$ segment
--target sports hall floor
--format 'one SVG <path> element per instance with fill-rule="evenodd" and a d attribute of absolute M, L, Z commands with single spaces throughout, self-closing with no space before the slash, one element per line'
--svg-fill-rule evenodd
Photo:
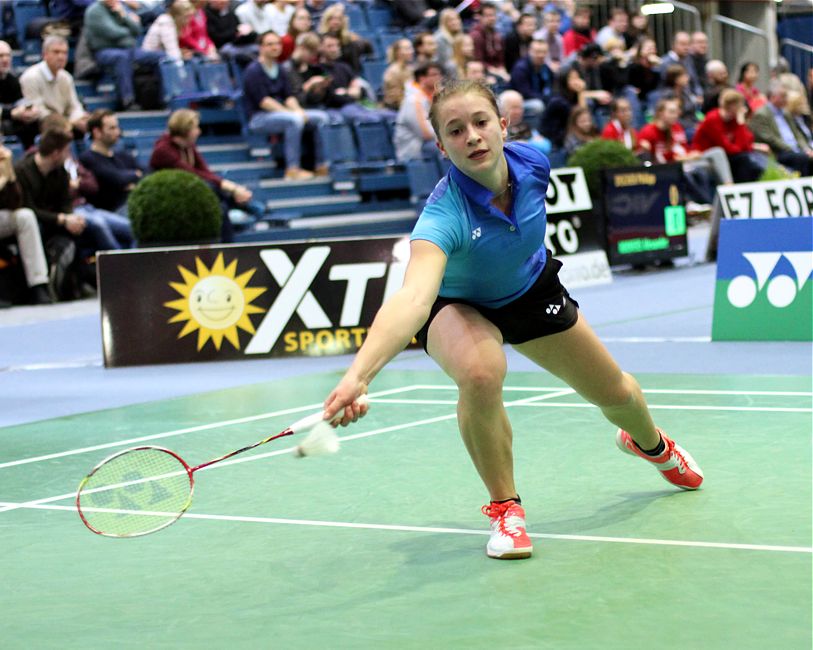
<path fill-rule="evenodd" d="M 719 343 L 710 341 L 715 268 L 694 257 L 675 269 L 616 273 L 613 284 L 571 292 L 615 356 L 640 379 L 658 422 L 695 456 L 707 475 L 702 491 L 677 493 L 650 468 L 615 450 L 612 427 L 561 383 L 511 352 L 505 398 L 515 430 L 516 471 L 536 552 L 528 561 L 498 562 L 484 556 L 487 522 L 478 509 L 486 498 L 456 432 L 454 386 L 416 350 L 401 354 L 371 387 L 373 409 L 367 418 L 341 433 L 347 438 L 336 456 L 296 460 L 284 439 L 199 473 L 191 512 L 168 530 L 133 540 L 104 539 L 84 529 L 71 504 L 78 481 L 99 460 L 140 440 L 167 446 L 195 464 L 255 441 L 317 408 L 348 362 L 348 357 L 201 364 L 104 370 L 102 366 L 98 309 L 94 301 L 0 312 L 0 546 L 3 566 L 0 593 L 0 647 L 8 650 L 48 648 L 554 648 L 750 648 L 811 649 L 812 540 L 811 535 L 811 345 L 802 343 Z"/>

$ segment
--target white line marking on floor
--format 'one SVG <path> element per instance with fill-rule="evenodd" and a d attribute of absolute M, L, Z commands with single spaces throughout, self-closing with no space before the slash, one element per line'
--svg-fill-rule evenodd
<path fill-rule="evenodd" d="M 405 423 L 350 435 L 340 437 L 341 442 L 360 439 L 419 426 L 455 419 L 456 413 L 444 415 Z M 292 453 L 296 447 L 275 450 L 270 452 L 231 459 L 203 468 L 198 471 L 207 471 L 231 465 L 247 462 L 251 462 L 270 457 Z M 21 504 L 0 507 L 0 513 L 22 507 L 28 507 L 62 500 L 75 498 L 76 492 L 28 501 Z M 537 401 L 556 398 L 574 393 L 573 389 L 565 389 L 558 392 L 541 395 L 537 395 L 506 403 L 506 406 L 520 406 Z"/>
<path fill-rule="evenodd" d="M 787 396 L 813 397 L 813 392 L 787 391 L 741 390 L 683 389 L 658 389 L 642 388 L 644 393 L 663 394 L 674 394 L 711 395 L 776 396 L 780 397 Z M 506 386 L 502 389 L 507 392 L 535 392 L 561 390 L 565 387 L 530 387 Z M 412 386 L 411 390 L 430 390 L 457 391 L 457 386 L 448 384 L 438 385 L 418 384 Z"/>
<path fill-rule="evenodd" d="M 186 513 L 182 519 L 189 519 L 251 523 L 289 525 L 319 527 L 393 531 L 403 532 L 460 534 L 485 536 L 490 534 L 489 530 L 360 523 L 247 516 L 218 515 L 195 513 Z M 791 553 L 813 553 L 813 548 L 801 546 L 790 546 L 660 539 L 541 533 L 528 533 L 531 538 L 573 541 L 672 546 Z M 72 506 L 4 504 L 15 505 L 28 509 L 75 511 Z M 175 516 L 175 513 L 134 513 L 148 516 Z"/>
<path fill-rule="evenodd" d="M 321 408 L 321 403 L 304 406 L 186 428 L 82 448 L 0 463 L 0 469 L 95 451 L 137 444 L 154 440 L 276 417 Z M 644 393 L 661 394 L 764 396 L 789 397 L 813 397 L 813 393 L 796 391 L 754 391 L 732 390 L 676 389 L 644 389 Z M 400 394 L 422 390 L 443 391 L 458 391 L 455 385 L 436 385 L 416 384 L 409 386 L 396 388 L 371 393 L 371 397 L 376 401 L 383 403 L 454 405 L 457 401 L 449 400 L 408 400 L 386 399 L 387 395 Z M 813 408 L 772 407 L 668 405 L 650 405 L 651 410 L 691 410 L 804 413 L 813 412 Z M 524 387 L 506 386 L 504 392 L 558 393 L 552 396 L 562 396 L 574 393 L 572 389 L 561 387 Z M 592 405 L 585 403 L 552 403 L 539 405 L 547 407 L 582 408 L 592 408 Z M 506 402 L 506 406 L 526 406 L 520 401 Z M 528 403 L 532 406 L 540 399 L 528 398 Z M 549 399 L 551 396 L 538 396 L 542 399 Z M 457 415 L 442 418 L 449 419 Z"/>
<path fill-rule="evenodd" d="M 0 372 L 36 371 L 43 370 L 53 370 L 92 367 L 102 367 L 102 359 L 93 357 L 92 359 L 44 363 L 36 363 L 0 368 Z"/>
<path fill-rule="evenodd" d="M 654 343 L 658 344 L 663 343 L 710 343 L 712 338 L 708 336 L 692 337 L 682 337 L 678 336 L 674 337 L 606 337 L 602 336 L 601 341 L 607 343 Z"/>
<path fill-rule="evenodd" d="M 146 442 L 185 434 L 237 425 L 285 415 L 295 414 L 306 411 L 316 411 L 322 408 L 322 404 L 311 404 L 309 405 L 269 412 L 246 417 L 220 421 L 197 426 L 184 428 L 150 435 L 59 452 L 0 463 L 0 469 L 90 452 L 118 447 L 131 446 Z M 372 393 L 371 398 L 410 391 L 414 389 L 409 386 Z"/>
<path fill-rule="evenodd" d="M 717 406 L 689 405 L 662 405 L 648 404 L 649 410 L 697 410 L 722 411 L 769 412 L 804 413 L 813 412 L 813 408 L 773 407 Z M 433 400 L 385 398 L 376 400 L 377 403 L 388 404 L 411 404 L 434 405 L 457 405 L 457 400 Z M 515 406 L 536 407 L 589 408 L 597 408 L 593 405 L 584 402 L 570 403 L 546 402 L 547 403 L 514 404 Z"/>

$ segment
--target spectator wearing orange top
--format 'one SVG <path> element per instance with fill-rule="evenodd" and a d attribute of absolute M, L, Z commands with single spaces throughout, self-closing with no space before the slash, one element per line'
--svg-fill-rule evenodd
<path fill-rule="evenodd" d="M 621 98 L 616 98 L 610 104 L 610 119 L 605 126 L 601 133 L 601 139 L 614 140 L 622 143 L 628 149 L 634 151 L 638 150 L 638 135 L 633 125 L 633 111 L 630 103 L 627 99 Z"/>
<path fill-rule="evenodd" d="M 216 47 L 209 35 L 207 29 L 207 20 L 204 10 L 204 6 L 207 0 L 190 0 L 195 10 L 179 34 L 179 45 L 182 50 L 188 50 L 196 54 L 211 60 L 219 60 L 219 55 Z"/>
<path fill-rule="evenodd" d="M 767 97 L 755 86 L 759 76 L 759 66 L 753 62 L 747 62 L 742 65 L 737 83 L 735 88 L 744 98 L 751 113 L 755 112 L 768 102 Z"/>
<path fill-rule="evenodd" d="M 754 151 L 768 153 L 769 149 L 767 145 L 754 143 L 754 136 L 746 124 L 746 112 L 745 99 L 737 90 L 727 89 L 720 94 L 719 108 L 711 110 L 697 128 L 692 144 L 693 148 L 702 152 L 714 147 L 721 147 L 726 153 L 733 177 L 735 182 L 752 182 L 759 178 L 766 165 L 766 160 L 758 155 L 754 155 Z"/>
<path fill-rule="evenodd" d="M 562 38 L 562 42 L 565 58 L 581 50 L 584 45 L 595 41 L 596 35 L 596 30 L 590 27 L 591 13 L 590 7 L 578 7 L 573 14 L 572 23 L 572 27 L 563 34 Z"/>

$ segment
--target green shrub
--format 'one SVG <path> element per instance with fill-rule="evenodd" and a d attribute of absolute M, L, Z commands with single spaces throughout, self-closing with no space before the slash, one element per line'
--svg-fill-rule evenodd
<path fill-rule="evenodd" d="M 134 233 L 139 243 L 178 243 L 219 240 L 222 218 L 221 204 L 215 193 L 205 182 L 195 175 L 185 171 L 169 169 L 160 171 L 143 178 L 131 193 L 128 200 L 128 212 Z"/>
<path fill-rule="evenodd" d="M 621 142 L 599 138 L 586 144 L 575 151 L 567 160 L 567 166 L 579 167 L 583 169 L 590 193 L 593 200 L 601 194 L 601 170 L 615 167 L 636 166 L 641 166 L 642 162 L 628 149 Z"/>

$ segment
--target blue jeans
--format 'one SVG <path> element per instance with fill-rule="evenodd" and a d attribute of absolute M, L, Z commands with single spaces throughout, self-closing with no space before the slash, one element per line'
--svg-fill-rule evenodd
<path fill-rule="evenodd" d="M 273 112 L 259 111 L 252 116 L 249 122 L 249 130 L 254 133 L 273 134 L 282 134 L 284 138 L 284 147 L 286 164 L 287 168 L 301 167 L 302 134 L 305 127 L 305 121 L 299 114 L 287 111 L 279 111 Z M 325 112 L 320 110 L 306 109 L 305 112 L 308 118 L 308 124 L 317 129 L 314 137 L 315 145 L 315 160 L 317 165 L 323 164 L 325 160 L 323 146 L 318 127 L 330 122 L 329 117 Z"/>
<path fill-rule="evenodd" d="M 157 65 L 163 54 L 162 52 L 146 51 L 139 48 L 122 49 L 116 48 L 108 48 L 95 52 L 95 60 L 100 67 L 111 69 L 116 83 L 119 98 L 122 104 L 126 106 L 134 101 L 133 76 L 133 69 L 135 65 L 154 66 L 156 75 L 158 74 Z"/>
<path fill-rule="evenodd" d="M 129 219 L 112 212 L 96 208 L 88 204 L 75 207 L 74 213 L 84 217 L 86 221 L 88 234 L 97 250 L 116 250 L 124 248 L 133 248 L 135 240 Z"/>

